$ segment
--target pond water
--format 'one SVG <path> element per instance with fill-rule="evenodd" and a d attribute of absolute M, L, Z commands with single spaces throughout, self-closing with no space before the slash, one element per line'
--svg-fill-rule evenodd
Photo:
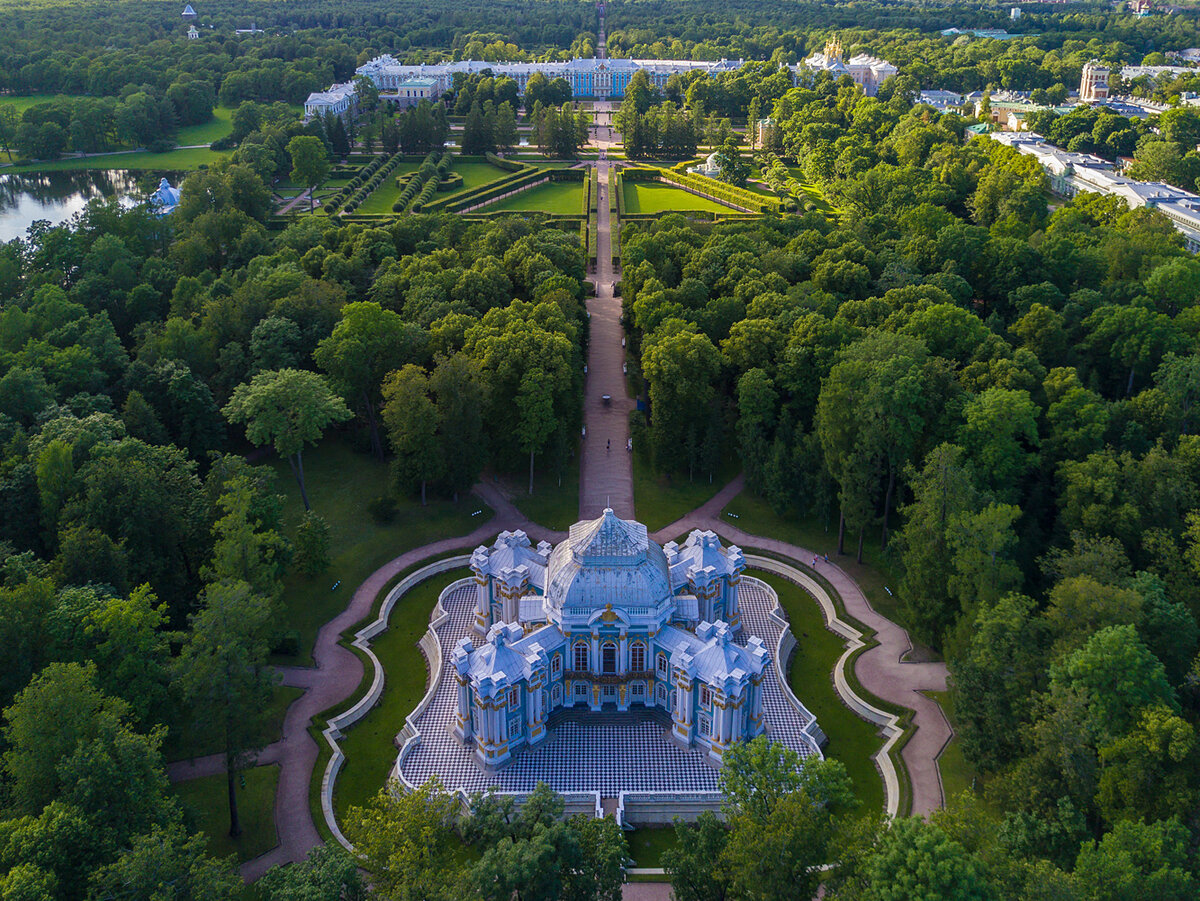
<path fill-rule="evenodd" d="M 164 176 L 177 187 L 180 177 L 178 173 L 116 170 L 80 170 L 76 171 L 0 175 L 0 243 L 25 236 L 27 228 L 38 219 L 58 224 L 81 212 L 90 200 L 97 197 L 113 197 L 128 198 L 131 203 L 153 191 Z"/>

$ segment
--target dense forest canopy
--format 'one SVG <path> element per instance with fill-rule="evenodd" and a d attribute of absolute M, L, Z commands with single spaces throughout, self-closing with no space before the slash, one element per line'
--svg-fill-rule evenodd
<path fill-rule="evenodd" d="M 869 541 L 893 573 L 901 624 L 949 666 L 958 740 L 977 789 L 928 821 L 862 818 L 837 765 L 803 764 L 756 744 L 731 756 L 728 818 L 682 827 L 665 863 L 681 899 L 812 897 L 819 866 L 837 862 L 825 885 L 833 898 L 1195 898 L 1200 719 L 1200 266 L 1162 213 L 1107 196 L 1055 197 L 1037 161 L 989 139 L 965 140 L 970 117 L 916 103 L 921 88 L 1035 91 L 1060 100 L 1090 58 L 1126 64 L 1200 44 L 1194 10 L 1137 18 L 1107 4 L 1031 5 L 1013 22 L 1005 4 L 678 2 L 614 2 L 606 22 L 612 56 L 759 60 L 729 73 L 674 75 L 660 92 L 636 77 L 614 120 L 629 159 L 677 160 L 713 147 L 721 181 L 792 194 L 787 211 L 714 222 L 680 214 L 635 217 L 619 229 L 628 364 L 645 403 L 632 428 L 640 466 L 682 480 L 714 479 L 735 458 L 751 491 L 787 520 L 826 525 L 832 545 L 861 559 Z M 0 142 L 31 158 L 155 144 L 228 108 L 227 157 L 186 176 L 174 214 L 98 200 L 63 225 L 39 222 L 0 252 L 0 896 L 15 898 L 151 897 L 137 886 L 172 884 L 178 898 L 227 899 L 237 884 L 231 865 L 210 860 L 166 782 L 163 761 L 203 749 L 223 755 L 230 785 L 271 737 L 272 654 L 297 654 L 283 583 L 328 566 L 329 525 L 310 496 L 305 453 L 332 434 L 390 473 L 391 488 L 363 517 L 386 522 L 398 497 L 459 499 L 485 471 L 565 474 L 577 444 L 588 339 L 588 258 L 578 230 L 562 218 L 412 213 L 452 177 L 451 119 L 467 152 L 512 151 L 526 126 L 533 146 L 574 166 L 589 127 L 560 82 L 532 81 L 523 111 L 514 81 L 478 73 L 397 117 L 365 92 L 359 120 L 299 119 L 291 105 L 385 51 L 408 61 L 562 59 L 595 49 L 596 5 L 549 0 L 432 6 L 388 0 L 195 3 L 203 38 L 187 41 L 178 2 L 14 3 L 0 2 Z M 364 888 L 351 860 L 330 851 L 264 881 L 263 897 L 613 897 L 625 840 L 596 820 L 559 820 L 562 802 L 543 793 L 528 811 L 476 797 L 464 818 L 435 787 L 356 810 L 349 825 L 378 884 Z M 1132 157 L 1131 174 L 1197 188 L 1200 115 L 1181 105 L 1144 121 L 1096 109 L 1036 113 L 1030 123 L 1065 149 Z M 848 51 L 880 54 L 901 70 L 869 98 L 847 77 L 800 80 L 780 68 L 820 48 L 835 31 Z M 282 181 L 314 188 L 339 168 L 348 176 L 324 208 L 275 217 Z M 392 215 L 343 216 L 393 174 L 403 152 L 418 154 Z M 281 488 L 255 452 L 284 459 L 306 511 L 285 526 Z M 1172 103 L 1200 83 L 1187 75 L 1130 89 Z M 749 154 L 735 125 L 768 115 L 775 127 Z M 1011 41 L 939 35 L 947 26 L 1011 29 Z M 468 866 L 452 847 L 461 839 L 481 852 Z M 16 109 L 5 101 L 31 94 L 60 95 Z"/>

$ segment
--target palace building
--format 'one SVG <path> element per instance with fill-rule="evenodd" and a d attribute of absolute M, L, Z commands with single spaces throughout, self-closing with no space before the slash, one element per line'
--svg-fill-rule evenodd
<path fill-rule="evenodd" d="M 794 80 L 797 84 L 805 83 L 807 74 L 818 71 L 828 71 L 836 78 L 842 75 L 849 75 L 855 83 L 861 87 L 866 96 L 875 96 L 880 85 L 887 79 L 899 73 L 897 67 L 887 61 L 864 54 L 856 55 L 846 62 L 840 40 L 835 36 L 825 46 L 823 51 L 812 55 L 802 63 L 796 66 L 793 74 Z"/>
<path fill-rule="evenodd" d="M 549 733 L 552 714 L 563 709 L 582 716 L 647 709 L 669 719 L 669 735 L 682 746 L 701 748 L 715 764 L 729 745 L 764 733 L 763 679 L 771 659 L 761 638 L 742 636 L 739 590 L 746 559 L 738 547 L 723 547 L 714 532 L 694 530 L 682 545 L 650 542 L 644 524 L 620 519 L 608 508 L 599 519 L 572 525 L 567 540 L 553 548 L 545 541 L 534 547 L 524 532 L 503 532 L 491 548 L 479 547 L 470 558 L 475 584 L 474 635 L 460 639 L 449 657 L 458 690 L 452 730 L 487 771 L 504 765 L 523 749 L 541 744 Z"/>

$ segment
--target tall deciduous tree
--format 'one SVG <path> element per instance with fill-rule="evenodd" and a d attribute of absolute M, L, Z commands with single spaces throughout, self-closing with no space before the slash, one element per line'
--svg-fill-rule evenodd
<path fill-rule="evenodd" d="M 324 144 L 319 138 L 305 135 L 294 136 L 288 143 L 287 150 L 292 160 L 291 179 L 308 187 L 310 198 L 310 209 L 315 209 L 315 189 L 329 176 L 330 166 L 328 155 Z"/>
<path fill-rule="evenodd" d="M 429 380 L 425 370 L 414 364 L 409 364 L 385 377 L 382 391 L 384 402 L 382 414 L 392 448 L 396 456 L 394 465 L 397 481 L 406 486 L 419 485 L 422 505 L 426 505 L 426 486 L 429 481 L 438 477 L 442 462 L 437 450 L 438 411 L 429 393 Z"/>
<path fill-rule="evenodd" d="M 200 726 L 219 739 L 225 761 L 231 837 L 242 834 L 236 791 L 236 774 L 251 764 L 256 753 L 268 742 L 272 721 L 269 706 L 277 679 L 267 662 L 269 651 L 266 634 L 273 614 L 268 599 L 254 593 L 249 584 L 241 581 L 227 581 L 210 585 L 205 591 L 201 610 L 191 618 L 191 630 L 178 659 L 179 682 Z"/>
<path fill-rule="evenodd" d="M 430 377 L 430 385 L 435 398 L 438 414 L 438 447 L 443 466 L 443 480 L 456 502 L 460 493 L 469 490 L 479 476 L 487 459 L 483 415 L 486 404 L 486 388 L 479 370 L 467 356 L 461 353 L 439 362 Z"/>
<path fill-rule="evenodd" d="M 407 364 L 423 362 L 426 351 L 426 335 L 420 328 L 404 321 L 399 315 L 373 302 L 359 302 L 346 305 L 342 310 L 342 318 L 329 337 L 321 341 L 313 355 L 317 365 L 327 373 L 345 397 L 358 399 L 367 417 L 373 449 L 378 459 L 383 460 L 383 448 L 380 440 L 376 414 L 382 381 L 386 374 Z"/>
<path fill-rule="evenodd" d="M 245 424 L 247 437 L 257 446 L 271 445 L 282 456 L 287 458 L 300 489 L 305 510 L 311 509 L 306 490 L 302 455 L 305 445 L 317 443 L 330 423 L 348 420 L 352 415 L 342 400 L 333 394 L 325 380 L 318 374 L 303 370 L 286 369 L 257 374 L 250 382 L 238 386 L 223 412 L 228 421 Z"/>

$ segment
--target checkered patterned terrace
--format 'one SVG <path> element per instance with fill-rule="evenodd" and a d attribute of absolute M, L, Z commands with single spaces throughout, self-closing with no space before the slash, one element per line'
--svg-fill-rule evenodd
<path fill-rule="evenodd" d="M 456 701 L 454 679 L 443 677 L 429 706 L 415 723 L 421 736 L 400 766 L 401 775 L 409 785 L 419 785 L 435 775 L 448 790 L 483 791 L 492 788 L 506 792 L 525 793 L 542 781 L 558 792 L 600 792 L 603 797 L 614 797 L 623 792 L 715 792 L 718 788 L 718 772 L 701 749 L 685 749 L 672 742 L 661 725 L 643 720 L 626 726 L 611 725 L 612 716 L 604 716 L 605 723 L 589 724 L 570 721 L 558 724 L 543 743 L 532 749 L 524 749 L 514 760 L 495 773 L 486 773 L 477 765 L 471 753 L 450 732 Z M 787 700 L 773 664 L 764 673 L 763 707 L 769 737 L 807 757 L 816 752 L 802 730 L 812 720 Z M 744 644 L 750 635 L 758 635 L 774 653 L 781 629 L 769 615 L 776 602 L 774 592 L 758 579 L 744 578 L 739 592 L 743 629 L 737 641 Z M 442 601 L 449 618 L 436 630 L 443 657 L 443 673 L 453 672 L 448 657 L 458 639 L 468 634 L 474 609 L 474 587 L 467 585 L 452 590 Z"/>

